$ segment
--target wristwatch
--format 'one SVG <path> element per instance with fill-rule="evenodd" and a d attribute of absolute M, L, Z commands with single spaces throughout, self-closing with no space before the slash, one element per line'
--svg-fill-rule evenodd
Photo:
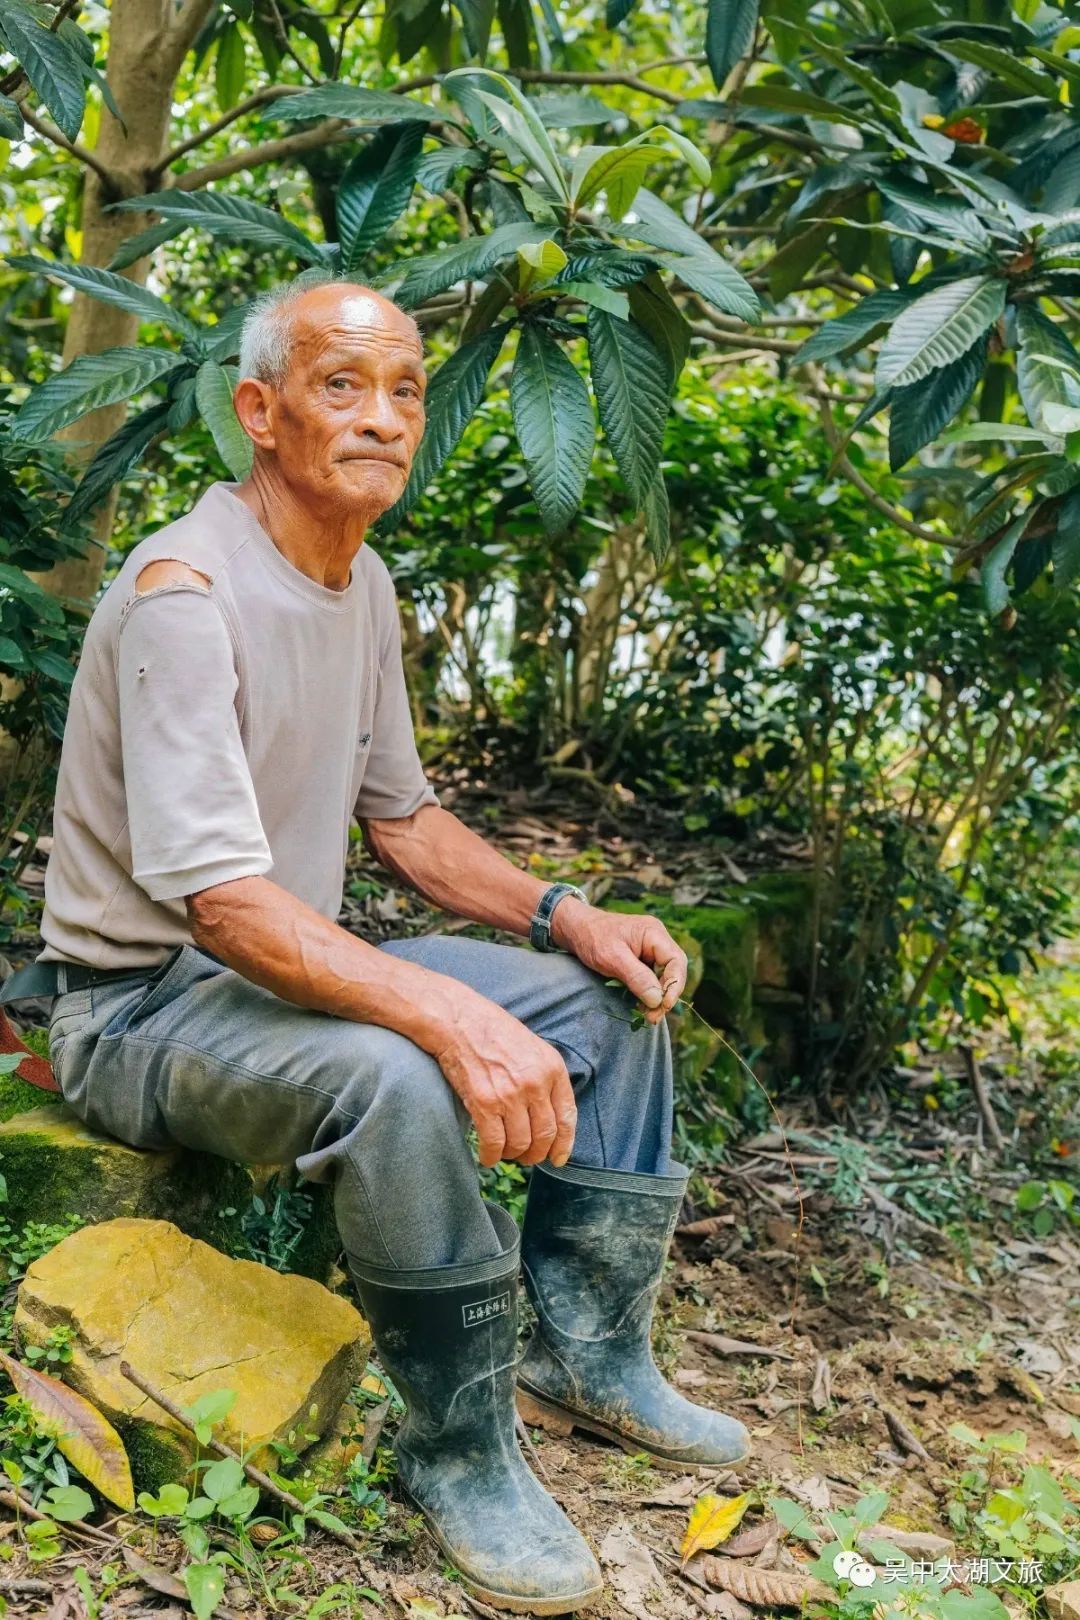
<path fill-rule="evenodd" d="M 553 913 L 560 901 L 569 895 L 588 903 L 588 897 L 581 888 L 567 883 L 554 883 L 542 894 L 530 922 L 529 941 L 535 949 L 546 952 L 558 949 L 551 939 L 550 923 Z"/>

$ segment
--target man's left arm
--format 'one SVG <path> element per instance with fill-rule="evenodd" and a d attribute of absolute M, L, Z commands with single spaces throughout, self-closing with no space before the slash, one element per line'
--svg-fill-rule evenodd
<path fill-rule="evenodd" d="M 380 592 L 384 628 L 380 650 L 377 697 L 362 784 L 354 808 L 369 847 L 383 865 L 433 903 L 457 915 L 524 936 L 547 884 L 518 868 L 442 806 L 426 780 L 417 750 L 403 668 L 400 622 L 393 584 L 385 568 L 377 569 L 373 588 Z M 636 996 L 650 1022 L 658 1022 L 680 997 L 685 984 L 687 960 L 659 919 L 603 911 L 567 895 L 557 905 L 549 925 L 552 941 L 604 977 L 619 979 Z"/>
<path fill-rule="evenodd" d="M 538 902 L 549 885 L 518 868 L 450 812 L 428 802 L 408 815 L 390 818 L 360 817 L 365 839 L 379 862 L 433 903 L 452 913 L 526 937 Z M 657 917 L 606 912 L 568 895 L 557 904 L 551 920 L 551 940 L 604 977 L 620 979 L 645 1008 L 647 1021 L 658 1022 L 682 995 L 685 984 L 688 960 Z"/>

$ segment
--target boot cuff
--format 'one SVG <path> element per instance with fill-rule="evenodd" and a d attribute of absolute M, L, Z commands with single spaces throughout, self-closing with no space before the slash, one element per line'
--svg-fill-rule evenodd
<path fill-rule="evenodd" d="M 668 1198 L 682 1196 L 689 1178 L 689 1168 L 671 1161 L 669 1174 L 655 1174 L 579 1165 L 571 1161 L 559 1168 L 546 1163 L 533 1166 L 530 1174 L 589 1188 Z"/>
<path fill-rule="evenodd" d="M 350 1270 L 357 1283 L 367 1282 L 379 1287 L 412 1291 L 429 1291 L 454 1289 L 466 1284 L 481 1284 L 498 1279 L 516 1277 L 519 1269 L 520 1234 L 514 1218 L 501 1206 L 488 1202 L 486 1206 L 493 1225 L 495 1235 L 503 1250 L 500 1254 L 476 1262 L 454 1265 L 408 1269 L 378 1266 L 346 1252 Z"/>

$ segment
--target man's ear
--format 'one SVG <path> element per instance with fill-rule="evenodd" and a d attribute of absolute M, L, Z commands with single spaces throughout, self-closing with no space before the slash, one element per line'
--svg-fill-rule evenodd
<path fill-rule="evenodd" d="M 256 447 L 265 450 L 276 449 L 275 436 L 272 419 L 272 403 L 273 391 L 269 385 L 255 378 L 244 378 L 238 383 L 233 395 L 234 408 L 239 422 Z"/>

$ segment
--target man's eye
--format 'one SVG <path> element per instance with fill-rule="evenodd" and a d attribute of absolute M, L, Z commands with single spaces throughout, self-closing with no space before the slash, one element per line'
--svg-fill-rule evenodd
<path fill-rule="evenodd" d="M 341 377 L 334 377 L 329 380 L 329 388 L 336 391 L 343 391 L 349 387 L 348 379 Z"/>

